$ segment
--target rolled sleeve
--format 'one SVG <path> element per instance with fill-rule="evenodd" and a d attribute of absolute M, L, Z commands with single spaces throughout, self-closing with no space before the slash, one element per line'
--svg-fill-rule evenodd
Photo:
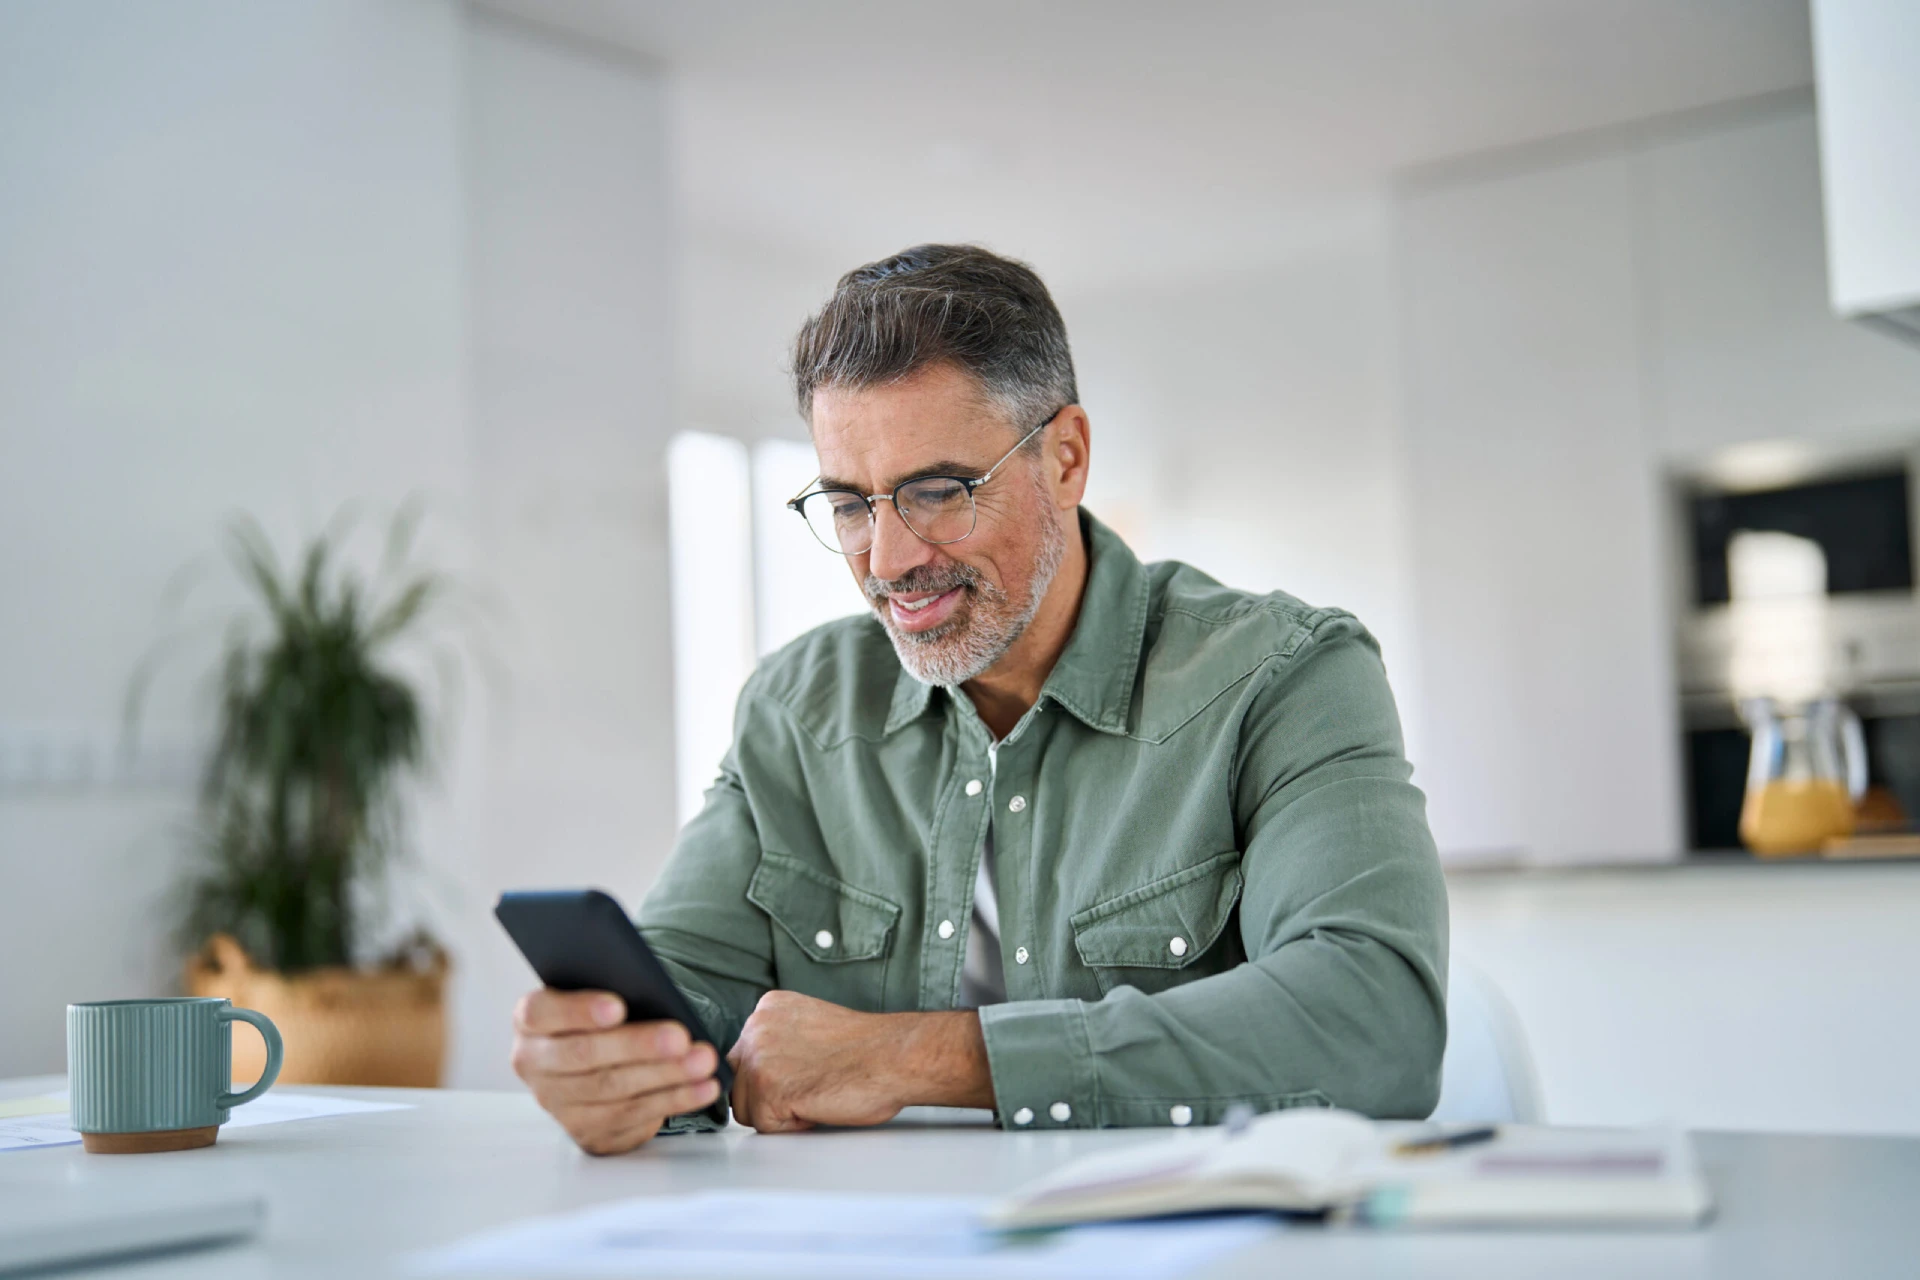
<path fill-rule="evenodd" d="M 1088 1031 L 1086 1005 L 1075 999 L 1018 1002 L 987 1006 L 979 1010 L 1000 1123 L 1006 1128 L 1041 1128 L 1098 1127 L 1100 1120 L 1099 1074 Z"/>

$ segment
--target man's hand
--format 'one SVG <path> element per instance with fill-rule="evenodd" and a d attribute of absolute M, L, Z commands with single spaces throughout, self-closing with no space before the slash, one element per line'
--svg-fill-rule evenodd
<path fill-rule="evenodd" d="M 625 1008 L 619 997 L 603 992 L 562 992 L 543 988 L 526 995 L 516 1008 L 512 1066 L 540 1103 L 588 1154 L 603 1155 L 626 1152 L 649 1140 L 669 1117 L 704 1107 L 719 1097 L 716 1050 L 708 1044 L 692 1044 L 685 1028 L 675 1021 L 624 1024 Z"/>
<path fill-rule="evenodd" d="M 978 1015 L 970 1011 L 894 1014 L 862 1013 L 794 992 L 775 990 L 762 996 L 729 1057 L 736 1077 L 731 1103 L 736 1119 L 762 1132 L 799 1131 L 817 1125 L 872 1125 L 891 1119 L 903 1106 L 921 1104 L 992 1108 L 995 1100 Z"/>

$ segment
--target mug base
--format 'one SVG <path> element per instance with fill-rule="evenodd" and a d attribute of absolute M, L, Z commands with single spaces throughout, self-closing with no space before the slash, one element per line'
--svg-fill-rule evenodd
<path fill-rule="evenodd" d="M 217 1139 L 218 1125 L 193 1128 L 130 1133 L 82 1133 L 82 1145 L 87 1152 L 102 1154 L 137 1154 L 184 1150 L 212 1146 Z"/>

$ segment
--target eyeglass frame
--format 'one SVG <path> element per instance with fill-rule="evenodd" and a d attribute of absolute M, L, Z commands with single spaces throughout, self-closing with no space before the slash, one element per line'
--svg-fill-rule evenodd
<path fill-rule="evenodd" d="M 827 545 L 818 535 L 802 509 L 802 504 L 811 497 L 829 493 L 845 493 L 860 497 L 868 512 L 870 529 L 877 527 L 877 512 L 873 503 L 885 499 L 899 512 L 896 496 L 899 489 L 931 480 L 948 480 L 963 486 L 974 511 L 974 521 L 967 533 L 953 539 L 938 541 L 924 537 L 903 515 L 900 522 L 916 537 L 932 546 L 954 545 L 971 536 L 978 526 L 978 510 L 973 501 L 974 492 L 993 478 L 1000 468 L 1034 437 L 1051 424 L 1062 411 L 1057 410 L 1027 432 L 1009 451 L 977 477 L 970 477 L 936 474 L 915 476 L 902 482 L 886 493 L 866 495 L 852 489 L 820 488 L 818 477 L 784 504 L 804 521 L 817 541 L 830 552 L 846 556 L 868 554 L 873 544 L 856 553 Z"/>

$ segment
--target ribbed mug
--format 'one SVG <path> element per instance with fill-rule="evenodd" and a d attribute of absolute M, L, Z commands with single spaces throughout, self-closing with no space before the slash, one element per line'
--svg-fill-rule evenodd
<path fill-rule="evenodd" d="M 272 1021 L 257 1011 L 235 1007 L 222 996 L 120 1000 L 70 1004 L 67 1009 L 68 1059 L 72 1122 L 88 1151 L 122 1153 L 174 1150 L 211 1145 L 233 1108 L 256 1099 L 275 1083 L 282 1059 L 282 1040 Z M 266 1064 L 259 1080 L 244 1092 L 233 1092 L 231 1078 L 232 1023 L 238 1019 L 256 1027 L 266 1042 Z"/>

